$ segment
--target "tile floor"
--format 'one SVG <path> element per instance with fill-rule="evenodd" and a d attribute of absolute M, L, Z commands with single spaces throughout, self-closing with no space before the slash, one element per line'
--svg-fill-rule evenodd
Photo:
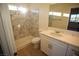
<path fill-rule="evenodd" d="M 29 44 L 25 47 L 24 48 L 17 51 L 17 56 L 47 56 L 47 55 L 43 53 L 40 49 L 37 49 L 33 48 L 33 44 L 31 43 Z"/>
<path fill-rule="evenodd" d="M 26 36 L 26 37 L 19 39 L 15 40 L 16 46 L 18 51 L 19 50 L 23 48 L 30 43 L 31 43 L 31 42 L 34 37 L 32 36 Z"/>

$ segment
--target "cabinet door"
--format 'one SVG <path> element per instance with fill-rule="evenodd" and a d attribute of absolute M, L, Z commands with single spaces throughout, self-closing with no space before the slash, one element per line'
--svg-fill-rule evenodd
<path fill-rule="evenodd" d="M 75 47 L 69 45 L 67 52 L 67 54 L 65 55 L 70 56 L 79 56 L 79 48 Z"/>
<path fill-rule="evenodd" d="M 48 37 L 44 35 L 41 34 L 40 36 L 41 40 L 41 50 L 46 54 L 48 54 Z"/>
<path fill-rule="evenodd" d="M 49 42 L 48 45 L 49 46 L 48 51 L 48 55 L 51 56 L 65 56 L 67 48 L 67 45 L 61 42 L 57 41 L 55 40 L 57 39 L 52 40 L 54 39 L 47 41 Z"/>

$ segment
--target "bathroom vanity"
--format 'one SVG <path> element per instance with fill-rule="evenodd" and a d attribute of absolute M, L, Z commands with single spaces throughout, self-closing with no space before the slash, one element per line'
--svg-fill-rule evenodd
<path fill-rule="evenodd" d="M 50 29 L 40 32 L 41 44 L 41 50 L 46 54 L 50 56 L 78 56 L 79 54 L 79 36 L 78 35 L 79 33 L 72 34 L 74 33 L 71 32 L 63 31 L 61 30 L 62 31 L 58 30 L 53 29 L 55 30 L 51 29 Z"/>

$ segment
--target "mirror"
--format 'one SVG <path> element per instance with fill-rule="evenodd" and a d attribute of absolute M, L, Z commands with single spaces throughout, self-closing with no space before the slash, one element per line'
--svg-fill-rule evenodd
<path fill-rule="evenodd" d="M 77 3 L 58 3 L 56 4 L 52 4 L 50 5 L 49 18 L 49 22 L 48 26 L 51 27 L 53 27 L 63 29 L 67 29 L 69 20 L 69 16 L 70 14 L 71 8 L 79 7 L 79 4 Z"/>

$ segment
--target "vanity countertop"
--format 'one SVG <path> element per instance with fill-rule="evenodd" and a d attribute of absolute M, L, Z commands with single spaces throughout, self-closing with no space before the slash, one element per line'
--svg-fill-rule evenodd
<path fill-rule="evenodd" d="M 40 33 L 50 37 L 53 38 L 54 38 L 61 41 L 66 43 L 69 44 L 73 45 L 74 46 L 79 47 L 79 34 L 78 36 L 79 32 L 74 34 L 73 33 L 73 32 L 62 31 L 62 29 L 59 34 L 61 35 L 57 36 L 59 35 L 53 35 L 50 33 L 54 32 L 55 28 L 53 31 L 53 29 L 50 29 L 42 31 Z"/>

